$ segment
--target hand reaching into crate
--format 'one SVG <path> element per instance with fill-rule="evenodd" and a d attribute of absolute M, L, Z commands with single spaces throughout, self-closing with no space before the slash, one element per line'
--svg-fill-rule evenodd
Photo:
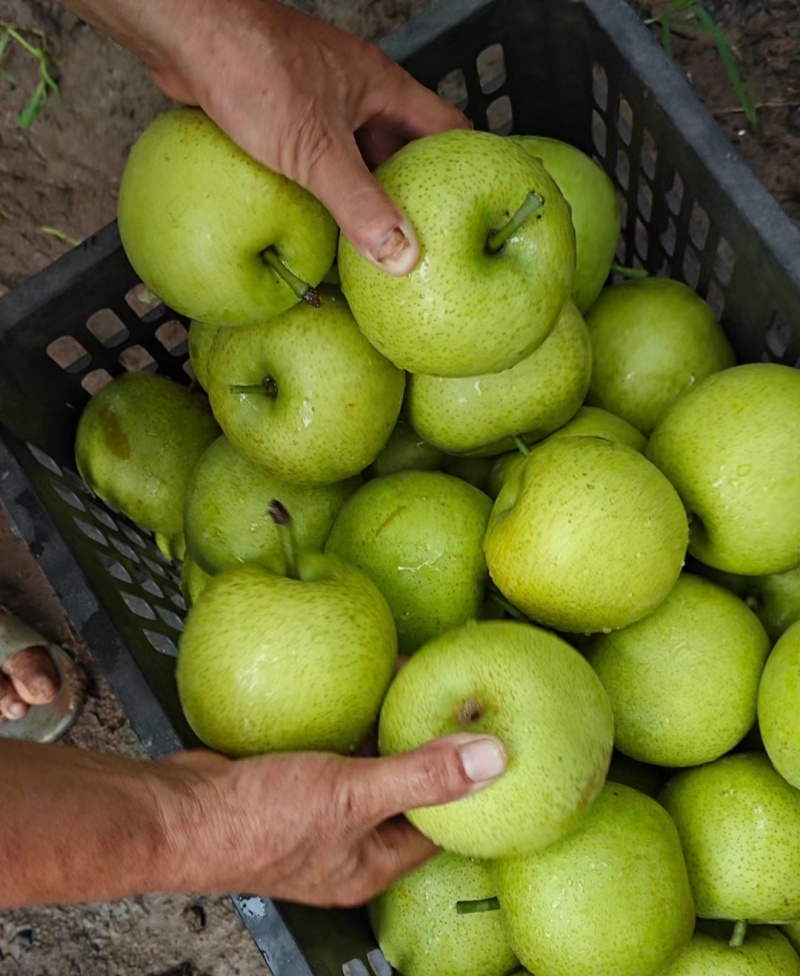
<path fill-rule="evenodd" d="M 492 737 L 461 734 L 434 741 L 416 751 L 387 758 L 352 758 L 320 753 L 277 754 L 233 761 L 206 751 L 184 752 L 162 762 L 146 762 L 70 748 L 0 742 L 0 775 L 6 795 L 15 799 L 4 807 L 0 867 L 0 907 L 109 900 L 153 891 L 243 892 L 320 906 L 350 906 L 364 903 L 435 853 L 437 848 L 399 815 L 403 810 L 452 801 L 480 790 L 502 774 L 507 759 L 503 747 Z M 42 837 L 47 837 L 49 856 L 42 856 Z"/>
<path fill-rule="evenodd" d="M 469 124 L 458 109 L 415 81 L 376 46 L 274 0 L 229 0 L 219 3 L 190 0 L 63 0 L 64 5 L 138 54 L 166 95 L 186 104 L 199 106 L 242 148 L 259 161 L 301 184 L 321 200 L 357 250 L 392 275 L 405 275 L 415 266 L 420 251 L 412 226 L 368 171 L 410 139 Z"/>

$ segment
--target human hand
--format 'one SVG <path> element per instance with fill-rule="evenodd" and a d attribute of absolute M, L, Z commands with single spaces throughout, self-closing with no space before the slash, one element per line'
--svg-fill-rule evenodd
<path fill-rule="evenodd" d="M 412 752 L 385 758 L 352 758 L 320 753 L 278 754 L 232 761 L 203 751 L 179 753 L 167 762 L 184 770 L 193 780 L 189 801 L 167 815 L 172 847 L 186 851 L 174 859 L 186 865 L 187 876 L 181 880 L 181 889 L 205 892 L 239 892 L 327 907 L 361 905 L 388 887 L 395 878 L 408 872 L 436 853 L 438 848 L 400 816 L 404 810 L 444 803 L 474 793 L 493 782 L 504 770 L 507 759 L 502 745 L 492 737 L 458 734 L 436 740 Z"/>
<path fill-rule="evenodd" d="M 38 705 L 47 704 L 54 700 L 58 692 L 59 684 L 57 672 L 48 652 L 44 647 L 32 646 L 19 651 L 8 658 L 0 668 L 0 722 L 7 720 L 15 721 L 24 717 L 30 705 Z"/>
<path fill-rule="evenodd" d="M 257 160 L 301 184 L 322 201 L 356 249 L 390 274 L 404 275 L 414 268 L 420 251 L 412 226 L 369 172 L 368 166 L 375 166 L 410 139 L 469 124 L 458 109 L 415 81 L 376 46 L 274 0 L 64 0 L 76 13 L 110 33 L 142 58 L 156 82 L 170 98 L 201 107 L 232 139 Z"/>

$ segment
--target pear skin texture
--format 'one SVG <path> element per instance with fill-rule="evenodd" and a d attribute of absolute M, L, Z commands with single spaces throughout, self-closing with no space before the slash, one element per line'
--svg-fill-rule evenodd
<path fill-rule="evenodd" d="M 620 416 L 648 436 L 683 392 L 705 377 L 735 365 L 734 353 L 710 306 L 685 284 L 668 278 L 650 277 L 641 280 L 629 280 L 606 288 L 585 316 L 592 343 L 593 369 L 586 402 Z"/>
<path fill-rule="evenodd" d="M 576 650 L 556 635 L 522 622 L 488 620 L 468 623 L 427 643 L 412 656 L 390 687 L 380 714 L 379 751 L 383 756 L 411 750 L 442 735 L 460 732 L 495 735 L 503 742 L 508 756 L 508 767 L 501 777 L 479 792 L 450 803 L 405 812 L 407 817 L 420 831 L 446 850 L 488 860 L 531 853 L 559 840 L 578 826 L 603 784 L 612 752 L 613 718 L 607 696 L 592 669 Z"/>
<path fill-rule="evenodd" d="M 683 771 L 669 782 L 658 798 L 673 818 L 680 834 L 699 917 L 777 924 L 800 918 L 800 792 L 779 776 L 764 753 L 737 753 L 710 764 Z"/>
<path fill-rule="evenodd" d="M 736 746 L 755 722 L 759 683 L 770 648 L 769 639 L 757 617 L 744 602 L 726 590 L 706 580 L 684 573 L 661 605 L 643 620 L 611 634 L 593 634 L 583 652 L 609 694 L 615 718 L 615 746 L 623 753 L 648 764 L 672 767 L 694 766 L 713 761 Z M 800 702 L 800 688 L 793 699 Z"/>
<path fill-rule="evenodd" d="M 506 371 L 478 376 L 449 378 L 417 374 L 409 377 L 406 403 L 409 423 L 426 441 L 451 454 L 493 455 L 514 449 L 514 435 L 521 435 L 530 443 L 541 439 L 568 421 L 581 406 L 588 387 L 591 371 L 591 350 L 586 324 L 572 301 L 568 300 L 550 334 L 534 352 Z"/>
<path fill-rule="evenodd" d="M 368 911 L 374 934 L 385 957 L 403 976 L 505 976 L 517 970 L 519 964 L 509 944 L 501 919 L 502 911 L 489 911 L 457 915 L 456 902 L 492 898 L 497 893 L 490 865 L 443 851 L 415 870 L 394 882 L 386 892 L 370 903 Z"/>
<path fill-rule="evenodd" d="M 98 497 L 144 528 L 170 538 L 183 539 L 183 505 L 185 488 L 196 461 L 220 432 L 204 397 L 191 393 L 188 388 L 157 374 L 145 372 L 131 372 L 117 377 L 104 387 L 88 402 L 79 419 L 75 443 L 76 466 L 85 483 Z"/>
<path fill-rule="evenodd" d="M 765 748 L 775 768 L 793 787 L 800 790 L 800 621 L 791 626 L 775 645 L 767 661 L 761 680 L 758 696 L 758 722 Z"/>
<path fill-rule="evenodd" d="M 782 931 L 797 952 L 800 953 L 800 920 L 782 926 Z"/>
<path fill-rule="evenodd" d="M 776 364 L 756 363 L 734 367 L 706 378 L 678 400 L 650 437 L 646 454 L 674 484 L 692 518 L 689 552 L 700 561 L 718 569 L 744 575 L 763 575 L 787 572 L 800 562 L 800 451 L 796 434 L 800 427 L 800 370 Z"/>
<path fill-rule="evenodd" d="M 253 565 L 238 566 L 213 577 L 189 612 L 180 641 L 176 676 L 180 701 L 192 730 L 210 747 L 227 755 L 242 756 L 274 751 L 321 750 L 350 753 L 362 743 L 374 722 L 397 663 L 396 633 L 389 608 L 377 588 L 361 571 L 334 556 L 301 552 L 298 557 L 299 579 L 282 577 Z"/>
<path fill-rule="evenodd" d="M 577 829 L 565 839 L 530 857 L 502 860 L 495 865 L 498 894 L 512 947 L 524 965 L 537 976 L 657 976 L 691 937 L 696 919 L 685 863 L 674 823 L 655 800 L 621 784 L 607 783 Z"/>
<path fill-rule="evenodd" d="M 213 574 L 242 563 L 257 563 L 284 576 L 288 570 L 281 532 L 267 510 L 272 499 L 278 499 L 291 515 L 296 544 L 302 549 L 321 550 L 336 516 L 343 503 L 361 484 L 361 479 L 357 477 L 333 484 L 304 488 L 286 483 L 242 457 L 223 435 L 210 445 L 198 461 L 188 482 L 185 495 L 184 526 L 188 551 L 206 572 Z"/>
<path fill-rule="evenodd" d="M 370 480 L 344 503 L 334 522 L 325 548 L 361 567 L 380 588 L 392 610 L 397 627 L 400 652 L 409 653 L 428 640 L 479 615 L 488 573 L 482 547 L 492 501 L 476 488 L 442 472 L 406 471 Z"/>
<path fill-rule="evenodd" d="M 342 234 L 338 262 L 343 291 L 364 334 L 391 361 L 410 372 L 444 376 L 470 376 L 506 370 L 531 353 L 547 337 L 572 289 L 575 270 L 575 241 L 569 208 L 557 186 L 540 162 L 509 140 L 493 134 L 470 130 L 454 130 L 414 140 L 376 169 L 375 176 L 413 225 L 420 243 L 420 259 L 409 275 L 393 278 L 359 254 Z M 487 240 L 510 220 L 533 190 L 546 201 L 496 253 L 488 253 Z"/>
<path fill-rule="evenodd" d="M 613 183 L 608 176 L 596 162 L 575 147 L 554 139 L 518 134 L 509 138 L 541 161 L 558 186 L 570 206 L 576 241 L 576 272 L 572 292 L 573 301 L 581 312 L 585 312 L 598 296 L 608 276 L 620 235 L 620 206 Z"/>
<path fill-rule="evenodd" d="M 181 566 L 180 590 L 189 608 L 196 603 L 208 583 L 212 578 L 212 574 L 206 573 L 194 560 L 188 553 L 184 559 Z"/>
<path fill-rule="evenodd" d="M 261 257 L 266 247 L 274 248 L 283 264 L 301 280 L 316 286 L 329 269 L 335 256 L 338 230 L 331 216 L 314 196 L 297 184 L 256 162 L 235 144 L 199 109 L 182 107 L 158 116 L 145 130 L 131 149 L 121 180 L 118 203 L 119 230 L 126 255 L 143 282 L 170 307 L 191 318 L 218 325 L 234 326 L 258 323 L 293 306 L 298 300 L 295 293 Z"/>
<path fill-rule="evenodd" d="M 224 331 L 213 343 L 209 364 L 209 396 L 212 408 L 226 436 L 242 456 L 289 483 L 306 486 L 336 483 L 360 473 L 385 446 L 397 421 L 405 387 L 405 374 L 376 351 L 363 337 L 341 293 L 327 285 L 319 290 L 323 306 L 317 309 L 303 302 L 285 313 L 259 325 Z M 277 395 L 272 397 L 259 390 L 245 393 L 230 389 L 234 386 L 258 384 L 270 376 L 277 383 Z"/>
<path fill-rule="evenodd" d="M 679 576 L 686 548 L 688 532 L 686 515 L 676 492 L 659 470 L 634 449 L 597 437 L 565 437 L 542 442 L 508 477 L 496 500 L 488 526 L 484 547 L 491 577 L 503 594 L 534 621 L 565 632 L 590 633 L 620 629 L 650 614 L 665 599 Z"/>
<path fill-rule="evenodd" d="M 224 327 L 208 324 L 195 320 L 190 323 L 188 334 L 188 348 L 190 361 L 195 378 L 201 387 L 206 391 L 208 386 L 208 363 L 212 344 L 218 332 Z"/>
<path fill-rule="evenodd" d="M 605 438 L 627 446 L 643 454 L 646 448 L 647 438 L 629 422 L 614 414 L 601 408 L 583 405 L 576 413 L 569 422 L 551 434 L 551 438 L 571 436 L 596 436 Z"/>
<path fill-rule="evenodd" d="M 743 946 L 736 948 L 731 947 L 726 939 L 701 932 L 696 932 L 689 944 L 683 948 L 675 962 L 664 972 L 663 976 L 800 976 L 800 959 L 788 940 L 776 929 L 765 926 L 754 926 L 748 928 Z"/>
<path fill-rule="evenodd" d="M 391 474 L 405 470 L 440 470 L 445 460 L 443 452 L 424 441 L 402 418 L 397 423 L 386 445 L 373 462 L 364 472 L 364 477 L 373 478 Z"/>

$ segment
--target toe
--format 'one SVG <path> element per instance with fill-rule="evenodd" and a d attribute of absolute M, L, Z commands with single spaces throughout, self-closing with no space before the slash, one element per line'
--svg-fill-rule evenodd
<path fill-rule="evenodd" d="M 38 646 L 32 646 L 19 651 L 10 657 L 3 665 L 3 669 L 19 699 L 24 703 L 40 705 L 49 703 L 57 696 L 59 686 L 58 675 L 50 655 L 46 648 Z"/>

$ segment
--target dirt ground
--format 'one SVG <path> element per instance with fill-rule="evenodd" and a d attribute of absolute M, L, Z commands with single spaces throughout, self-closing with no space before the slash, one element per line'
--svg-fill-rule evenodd
<path fill-rule="evenodd" d="M 52 99 L 28 133 L 15 128 L 15 120 L 37 80 L 34 60 L 12 45 L 2 62 L 18 84 L 0 79 L 0 295 L 50 263 L 71 245 L 113 219 L 119 179 L 130 145 L 152 117 L 167 104 L 134 58 L 46 0 L 0 0 L 0 20 L 45 30 L 57 60 L 61 100 Z M 201 899 L 188 896 L 154 896 L 101 905 L 0 913 L 0 976 L 234 976 L 261 976 L 267 969 L 226 899 Z M 675 40 L 675 57 L 723 128 L 791 217 L 800 224 L 800 15 L 797 0 L 730 0 L 706 5 L 731 42 L 759 116 L 757 128 L 750 129 L 711 39 L 693 30 L 682 30 Z M 65 617 L 29 553 L 9 532 L 0 514 L 0 599 L 52 636 L 66 638 L 69 632 Z M 87 652 L 82 650 L 91 677 L 88 701 L 68 740 L 82 747 L 140 755 L 142 750 L 115 700 L 94 670 Z M 321 0 L 302 4 L 303 8 L 370 37 L 386 32 L 426 6 L 431 0 Z M 670 0 L 658 0 L 642 11 L 658 14 Z"/>

